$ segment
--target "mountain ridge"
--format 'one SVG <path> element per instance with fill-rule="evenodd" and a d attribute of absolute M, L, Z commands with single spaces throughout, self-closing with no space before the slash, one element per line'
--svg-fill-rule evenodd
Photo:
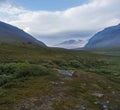
<path fill-rule="evenodd" d="M 88 42 L 85 46 L 84 48 L 87 49 L 92 49 L 107 48 L 113 48 L 118 47 L 116 48 L 120 47 L 120 24 L 118 24 L 118 25 L 105 28 L 105 29 L 95 34 Z"/>
<path fill-rule="evenodd" d="M 36 44 L 42 46 L 46 46 L 43 42 L 39 41 L 36 39 L 31 35 L 25 32 L 21 29 L 19 29 L 19 28 L 3 22 L 1 20 L 0 22 L 0 43 L 29 43 Z"/>

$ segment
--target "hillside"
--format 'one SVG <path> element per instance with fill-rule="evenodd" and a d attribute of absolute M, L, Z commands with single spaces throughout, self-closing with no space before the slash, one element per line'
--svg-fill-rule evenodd
<path fill-rule="evenodd" d="M 50 48 L 27 44 L 0 44 L 0 110 L 71 110 L 109 110 L 119 110 L 120 106 L 119 104 L 120 100 L 120 94 L 119 96 L 120 87 L 119 82 L 120 84 L 120 72 L 119 74 L 120 68 L 120 57 L 116 57 L 101 55 L 83 51 L 70 50 L 55 48 Z"/>
<path fill-rule="evenodd" d="M 11 25 L 7 24 L 3 22 L 0 22 L 0 43 L 30 43 L 39 45 L 44 46 L 46 45 L 42 42 L 40 41 L 39 41 L 27 33 L 20 29 Z"/>
<path fill-rule="evenodd" d="M 91 38 L 87 44 L 86 43 L 85 49 L 107 49 L 105 48 L 111 49 L 120 48 L 120 24 L 118 25 L 106 28 L 103 30 L 97 33 Z"/>

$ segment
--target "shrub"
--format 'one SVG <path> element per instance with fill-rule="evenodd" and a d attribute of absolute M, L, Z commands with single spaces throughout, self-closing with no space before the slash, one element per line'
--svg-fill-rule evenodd
<path fill-rule="evenodd" d="M 112 71 L 104 69 L 94 69 L 90 68 L 89 71 L 92 72 L 103 74 L 111 74 L 112 72 Z"/>
<path fill-rule="evenodd" d="M 72 60 L 69 62 L 70 66 L 77 68 L 82 67 L 83 67 L 81 63 L 79 61 L 75 60 Z"/>
<path fill-rule="evenodd" d="M 40 76 L 48 74 L 49 70 L 48 72 L 48 69 L 42 66 L 38 65 L 30 64 L 24 64 L 26 63 L 19 65 L 16 69 L 16 75 L 15 73 L 16 78 L 24 77 L 35 76 Z"/>
<path fill-rule="evenodd" d="M 7 75 L 14 74 L 15 72 L 16 66 L 18 65 L 12 64 L 0 64 L 0 75 L 6 74 Z"/>
<path fill-rule="evenodd" d="M 0 86 L 1 86 L 11 81 L 13 81 L 17 79 L 18 80 L 20 78 L 25 80 L 27 78 L 33 76 L 39 76 L 48 75 L 46 74 L 50 73 L 48 69 L 49 68 L 47 68 L 43 66 L 34 64 L 30 64 L 27 62 L 23 63 L 16 63 L 4 64 L 0 64 Z"/>
<path fill-rule="evenodd" d="M 60 67 L 63 67 L 68 66 L 68 62 L 64 60 L 57 60 L 53 62 Z"/>
<path fill-rule="evenodd" d="M 3 74 L 5 75 L 0 75 L 0 86 L 3 85 L 8 82 L 12 79 L 12 76 L 10 76 Z"/>

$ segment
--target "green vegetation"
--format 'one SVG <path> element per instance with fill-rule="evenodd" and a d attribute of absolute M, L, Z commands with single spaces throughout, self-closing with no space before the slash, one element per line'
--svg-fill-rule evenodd
<path fill-rule="evenodd" d="M 49 72 L 47 68 L 42 66 L 33 64 L 26 63 L 14 64 L 16 63 L 11 63 L 9 64 L 1 64 L 0 67 L 0 72 L 1 70 L 0 75 L 0 85 L 4 85 L 5 84 L 12 81 L 12 80 L 21 78 L 25 78 L 33 76 L 40 76 L 49 74 Z"/>
<path fill-rule="evenodd" d="M 69 50 L 53 48 L 41 47 L 34 45 L 18 44 L 20 45 L 14 44 L 1 44 L 0 47 L 0 110 L 22 110 L 26 109 L 31 110 L 31 109 L 46 110 L 77 110 L 81 109 L 94 110 L 99 110 L 103 109 L 103 102 L 108 103 L 109 101 L 108 108 L 111 110 L 117 110 L 119 107 L 119 103 L 120 95 L 119 97 L 120 89 L 120 84 L 119 86 L 120 80 L 120 57 L 114 56 L 109 56 L 91 53 L 83 51 Z M 61 70 L 73 70 L 74 72 L 73 77 L 66 76 L 59 73 L 58 69 Z M 101 98 L 90 95 L 93 93 L 100 93 L 105 95 Z"/>

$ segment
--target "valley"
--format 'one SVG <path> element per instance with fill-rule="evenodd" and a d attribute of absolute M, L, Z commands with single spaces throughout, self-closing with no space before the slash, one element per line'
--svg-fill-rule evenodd
<path fill-rule="evenodd" d="M 36 39 L 22 30 L 18 28 L 8 24 L 0 22 L 0 82 L 0 110 L 119 110 L 120 106 L 120 64 L 119 33 L 120 25 L 115 26 L 106 28 L 102 31 L 94 35 L 83 48 L 79 49 L 71 49 L 71 47 L 75 47 L 78 45 L 82 45 L 84 44 L 82 40 L 71 40 L 65 41 L 57 45 L 60 48 L 54 47 L 48 47 L 42 42 Z M 67 47 L 68 49 L 64 49 Z"/>
<path fill-rule="evenodd" d="M 51 48 L 45 47 L 29 44 L 0 44 L 0 110 L 97 110 L 119 110 L 120 106 L 119 107 L 120 97 L 120 84 L 119 86 L 120 80 L 120 57 L 97 54 L 85 51 L 71 50 L 62 49 L 58 48 Z"/>
<path fill-rule="evenodd" d="M 0 0 L 0 110 L 120 110 L 120 10 L 120 0 L 34 0 Z"/>

